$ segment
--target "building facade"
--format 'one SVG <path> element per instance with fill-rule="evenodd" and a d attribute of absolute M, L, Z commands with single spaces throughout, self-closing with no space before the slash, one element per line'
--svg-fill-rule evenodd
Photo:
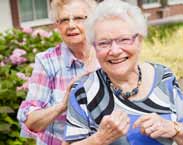
<path fill-rule="evenodd" d="M 28 1 L 22 0 L 1 0 L 0 3 L 0 7 L 1 11 L 0 16 L 0 31 L 4 31 L 5 30 L 13 27 L 17 28 L 26 27 L 34 27 L 53 24 L 53 22 L 49 19 L 50 13 L 49 14 L 50 4 L 51 0 L 26 0 Z M 168 22 L 165 20 L 182 20 L 183 22 L 183 0 L 125 0 L 127 1 L 134 4 L 139 6 L 144 11 L 145 15 L 151 23 L 156 22 Z M 99 2 L 103 0 L 97 0 Z"/>

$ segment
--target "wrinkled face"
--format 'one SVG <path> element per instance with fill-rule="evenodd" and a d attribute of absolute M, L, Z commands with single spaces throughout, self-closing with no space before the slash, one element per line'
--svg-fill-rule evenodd
<path fill-rule="evenodd" d="M 110 17 L 112 18 L 106 18 L 102 20 L 96 22 L 94 26 L 94 31 L 95 35 L 94 46 L 96 50 L 96 54 L 100 64 L 104 71 L 111 77 L 123 76 L 126 75 L 135 69 L 137 64 L 141 45 L 141 37 L 137 34 L 135 34 L 127 23 L 118 18 Z"/>
<path fill-rule="evenodd" d="M 84 22 L 87 16 L 88 12 L 88 8 L 87 4 L 83 3 L 79 1 L 72 1 L 64 6 L 60 12 L 60 18 L 61 19 L 57 20 L 57 27 L 60 31 L 62 38 L 65 43 L 70 46 L 82 43 L 85 43 L 86 39 L 85 37 L 84 26 Z"/>

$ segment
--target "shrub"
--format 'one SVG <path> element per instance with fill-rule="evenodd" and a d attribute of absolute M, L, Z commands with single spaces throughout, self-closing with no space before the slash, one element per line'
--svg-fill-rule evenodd
<path fill-rule="evenodd" d="M 0 34 L 0 144 L 5 145 L 3 144 L 9 145 L 32 144 L 24 138 L 20 138 L 19 135 L 20 130 L 19 125 L 16 119 L 16 113 L 21 102 L 25 97 L 26 95 L 29 76 L 31 75 L 33 64 L 34 66 L 34 58 L 36 53 L 40 52 L 52 47 L 61 42 L 61 39 L 59 33 L 55 31 L 51 32 L 47 32 L 39 29 L 38 30 L 34 30 L 28 28 L 20 30 L 13 29 Z"/>

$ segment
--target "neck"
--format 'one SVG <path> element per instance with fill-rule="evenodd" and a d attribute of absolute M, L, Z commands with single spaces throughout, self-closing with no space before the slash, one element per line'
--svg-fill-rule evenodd
<path fill-rule="evenodd" d="M 68 46 L 71 50 L 74 56 L 79 59 L 82 60 L 88 59 L 87 58 L 89 55 L 90 49 L 88 44 L 84 43 L 80 44 L 78 44 L 70 45 L 68 43 Z"/>
<path fill-rule="evenodd" d="M 115 77 L 110 77 L 109 75 L 109 77 L 111 81 L 114 85 L 114 86 L 118 88 L 122 88 L 124 90 L 128 90 L 136 86 L 138 81 L 138 71 L 137 66 L 134 70 L 128 73 L 127 73 L 124 75 L 119 76 Z"/>

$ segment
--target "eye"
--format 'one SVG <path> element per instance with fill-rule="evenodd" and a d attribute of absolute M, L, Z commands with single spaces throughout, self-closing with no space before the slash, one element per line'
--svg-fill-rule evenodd
<path fill-rule="evenodd" d="M 131 39 L 129 38 L 121 38 L 117 39 L 117 42 L 123 44 L 127 44 L 131 43 Z"/>
<path fill-rule="evenodd" d="M 101 41 L 97 42 L 97 46 L 99 47 L 106 48 L 104 47 L 109 47 L 111 43 L 109 40 L 104 40 L 106 41 Z"/>
<path fill-rule="evenodd" d="M 77 16 L 73 18 L 75 19 L 74 20 L 78 21 L 83 20 L 87 18 L 87 16 Z"/>
<path fill-rule="evenodd" d="M 60 23 L 60 24 L 69 22 L 69 18 L 64 18 L 59 20 L 58 19 L 58 23 Z"/>

